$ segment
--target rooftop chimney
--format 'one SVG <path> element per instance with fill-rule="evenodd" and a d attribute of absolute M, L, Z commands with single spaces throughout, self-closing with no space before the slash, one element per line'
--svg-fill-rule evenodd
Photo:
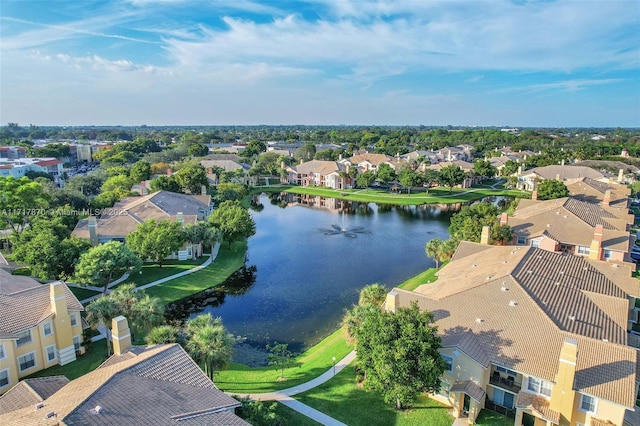
<path fill-rule="evenodd" d="M 112 338 L 114 355 L 122 355 L 127 349 L 131 347 L 131 336 L 130 331 L 127 320 L 124 316 L 120 315 L 112 320 Z"/>
<path fill-rule="evenodd" d="M 284 161 L 281 161 L 280 164 L 280 168 L 285 169 L 286 167 L 286 165 Z"/>
<path fill-rule="evenodd" d="M 611 190 L 607 189 L 605 192 L 602 204 L 604 208 L 605 207 L 609 207 L 610 206 L 611 196 Z"/>
<path fill-rule="evenodd" d="M 299 164 L 303 164 L 304 163 L 304 159 L 302 158 L 300 158 L 299 163 Z"/>
<path fill-rule="evenodd" d="M 518 166 L 518 175 L 521 175 L 523 171 L 523 167 L 522 166 Z"/>
<path fill-rule="evenodd" d="M 603 225 L 599 224 L 595 227 L 593 239 L 591 243 L 589 255 L 589 259 L 594 260 L 600 260 L 602 255 L 603 226 Z"/>
<path fill-rule="evenodd" d="M 557 372 L 552 392 L 549 409 L 560 413 L 560 425 L 570 425 L 572 420 L 575 399 L 574 384 L 577 359 L 577 341 L 569 338 L 565 338 L 560 353 Z"/>
<path fill-rule="evenodd" d="M 76 360 L 76 352 L 73 341 L 72 335 L 79 331 L 80 327 L 76 327 L 76 331 L 72 331 L 70 315 L 68 311 L 66 292 L 64 283 L 60 281 L 49 283 L 50 302 L 51 310 L 54 314 L 53 318 L 55 333 L 56 352 L 59 364 L 64 365 Z M 75 313 L 77 321 L 79 319 L 79 314 Z"/>
<path fill-rule="evenodd" d="M 398 292 L 394 291 L 390 291 L 387 295 L 386 297 L 385 304 L 385 309 L 388 311 L 395 312 L 398 307 L 400 307 L 399 304 L 399 296 Z"/>
<path fill-rule="evenodd" d="M 176 219 L 180 226 L 184 226 L 184 217 L 183 212 L 178 212 L 176 216 Z"/>
<path fill-rule="evenodd" d="M 201 195 L 207 195 L 207 189 L 206 185 L 201 185 Z"/>
<path fill-rule="evenodd" d="M 483 226 L 482 229 L 481 235 L 480 244 L 487 245 L 489 245 L 490 227 L 488 226 Z"/>
<path fill-rule="evenodd" d="M 95 246 L 99 244 L 97 225 L 97 220 L 95 216 L 90 216 L 88 220 L 89 239 L 90 239 L 91 244 Z"/>
<path fill-rule="evenodd" d="M 501 215 L 500 221 L 500 225 L 508 225 L 508 214 L 507 212 L 503 212 Z"/>
<path fill-rule="evenodd" d="M 538 199 L 538 193 L 537 189 L 535 190 L 533 190 L 532 195 L 532 199 L 533 201 L 537 201 Z"/>
<path fill-rule="evenodd" d="M 564 166 L 565 165 L 565 161 L 563 158 L 561 161 L 561 165 Z"/>
<path fill-rule="evenodd" d="M 623 181 L 624 177 L 624 173 L 623 169 L 619 169 L 618 178 L 618 182 L 621 183 Z"/>

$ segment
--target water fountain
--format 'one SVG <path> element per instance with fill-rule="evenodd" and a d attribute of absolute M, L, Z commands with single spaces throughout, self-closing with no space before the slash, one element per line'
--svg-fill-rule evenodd
<path fill-rule="evenodd" d="M 368 234 L 372 233 L 361 226 L 349 229 L 347 226 L 347 220 L 346 215 L 343 209 L 341 219 L 341 224 L 339 225 L 335 224 L 331 225 L 331 228 L 318 228 L 324 235 L 336 235 L 341 234 L 349 238 L 357 238 L 357 234 Z"/>

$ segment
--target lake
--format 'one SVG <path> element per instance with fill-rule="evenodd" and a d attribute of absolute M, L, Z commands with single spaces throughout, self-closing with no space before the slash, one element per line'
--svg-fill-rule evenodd
<path fill-rule="evenodd" d="M 345 310 L 357 303 L 359 290 L 367 284 L 378 282 L 390 289 L 426 269 L 434 266 L 434 262 L 425 256 L 424 244 L 433 238 L 447 239 L 451 210 L 460 206 L 395 206 L 354 202 L 303 195 L 278 193 L 256 196 L 252 203 L 252 215 L 256 223 L 257 233 L 248 240 L 246 266 L 221 287 L 211 289 L 178 302 L 169 310 L 172 319 L 185 319 L 203 311 L 221 317 L 225 326 L 232 334 L 244 337 L 248 346 L 261 349 L 275 341 L 289 344 L 289 349 L 298 352 L 320 340 L 338 327 Z"/>

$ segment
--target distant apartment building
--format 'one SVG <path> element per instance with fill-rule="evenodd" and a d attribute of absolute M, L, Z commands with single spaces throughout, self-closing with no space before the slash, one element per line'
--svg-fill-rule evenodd
<path fill-rule="evenodd" d="M 9 160 L 17 159 L 26 158 L 26 148 L 19 146 L 0 146 L 0 159 L 11 159 Z"/>
<path fill-rule="evenodd" d="M 26 176 L 28 172 L 37 172 L 46 173 L 51 176 L 54 182 L 60 186 L 63 182 L 63 169 L 62 162 L 54 158 L 31 158 L 9 159 L 0 158 L 0 177 L 7 177 L 12 176 L 16 178 L 20 178 Z"/>

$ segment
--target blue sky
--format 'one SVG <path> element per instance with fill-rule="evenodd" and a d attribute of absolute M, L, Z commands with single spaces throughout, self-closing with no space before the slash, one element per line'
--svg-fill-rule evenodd
<path fill-rule="evenodd" d="M 582 127 L 640 127 L 640 1 L 620 1 L 400 1 L 383 0 L 267 1 L 234 0 L 0 1 L 0 123 L 60 125 L 338 124 Z"/>

